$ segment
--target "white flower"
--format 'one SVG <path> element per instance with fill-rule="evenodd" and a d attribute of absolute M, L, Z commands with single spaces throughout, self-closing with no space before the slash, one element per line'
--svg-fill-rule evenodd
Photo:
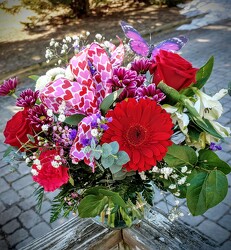
<path fill-rule="evenodd" d="M 42 127 L 42 131 L 48 131 L 49 127 L 49 125 L 47 124 L 43 124 L 45 125 L 42 125 L 41 129 Z"/>
<path fill-rule="evenodd" d="M 182 178 L 178 180 L 178 184 L 181 185 L 183 185 L 185 183 L 187 176 L 186 176 L 182 177 Z"/>
<path fill-rule="evenodd" d="M 171 184 L 170 186 L 169 184 L 169 189 L 175 189 L 176 187 L 176 185 L 175 184 Z"/>
<path fill-rule="evenodd" d="M 64 114 L 60 114 L 58 118 L 58 121 L 63 122 L 64 122 L 66 117 L 65 116 Z"/>
<path fill-rule="evenodd" d="M 139 174 L 142 180 L 146 180 L 146 176 L 144 172 L 139 172 Z"/>
<path fill-rule="evenodd" d="M 86 33 L 86 36 L 89 36 L 90 34 L 90 32 L 88 30 Z"/>
<path fill-rule="evenodd" d="M 165 167 L 160 170 L 161 174 L 164 174 L 164 178 L 167 179 L 168 179 L 169 175 L 172 173 L 173 169 L 169 167 Z"/>
<path fill-rule="evenodd" d="M 185 166 L 181 168 L 181 172 L 183 173 L 187 172 L 188 169 L 187 166 Z"/>
<path fill-rule="evenodd" d="M 31 172 L 33 176 L 37 176 L 38 175 L 38 171 L 35 169 L 31 169 Z"/>
<path fill-rule="evenodd" d="M 37 79 L 35 87 L 35 91 L 40 90 L 38 91 L 42 91 L 45 87 L 51 80 L 51 79 L 50 77 L 46 75 L 43 75 L 41 76 Z"/>
<path fill-rule="evenodd" d="M 31 159 L 27 157 L 25 160 L 26 163 L 28 163 L 32 160 Z"/>
<path fill-rule="evenodd" d="M 91 131 L 91 135 L 94 137 L 96 137 L 98 134 L 98 130 L 96 129 L 92 129 Z"/>
<path fill-rule="evenodd" d="M 98 33 L 98 34 L 95 35 L 95 37 L 97 40 L 101 40 L 102 39 L 102 35 Z"/>
<path fill-rule="evenodd" d="M 47 110 L 47 115 L 50 117 L 54 116 L 53 115 L 53 111 L 50 109 Z"/>
<path fill-rule="evenodd" d="M 182 132 L 183 132 L 186 136 L 188 132 L 188 128 L 187 127 L 189 123 L 189 119 L 188 115 L 183 112 L 179 112 L 178 109 L 178 108 L 166 104 L 162 106 L 167 112 L 171 114 L 171 118 L 172 118 L 174 124 L 178 124 Z"/>
<path fill-rule="evenodd" d="M 40 170 L 42 169 L 42 165 L 38 164 L 40 165 L 36 165 L 37 169 Z"/>
<path fill-rule="evenodd" d="M 55 43 L 55 41 L 53 37 L 50 42 L 50 46 L 53 46 Z"/>
<path fill-rule="evenodd" d="M 57 161 L 60 161 L 61 159 L 60 155 L 57 155 L 53 158 Z"/>
<path fill-rule="evenodd" d="M 59 46 L 59 42 L 55 42 L 54 47 L 58 47 Z"/>
<path fill-rule="evenodd" d="M 65 74 L 65 69 L 60 67 L 55 67 L 57 68 L 53 68 L 47 71 L 46 73 L 47 77 L 48 75 L 52 80 L 56 78 L 57 79 L 56 77 L 57 75 L 62 76 L 60 75 L 64 76 Z"/>
<path fill-rule="evenodd" d="M 161 172 L 160 171 L 158 167 L 156 166 L 155 165 L 152 169 L 152 172 L 157 173 Z"/>
<path fill-rule="evenodd" d="M 55 168 L 59 168 L 59 163 L 57 161 L 53 160 L 51 163 L 51 165 Z"/>
<path fill-rule="evenodd" d="M 69 80 L 73 81 L 75 77 L 74 76 L 71 70 L 70 66 L 69 64 L 65 70 L 65 78 L 67 78 Z"/>
<path fill-rule="evenodd" d="M 223 108 L 221 104 L 218 100 L 222 98 L 226 93 L 227 95 L 227 91 L 223 89 L 221 90 L 216 94 L 212 97 L 208 95 L 207 95 L 198 89 L 194 90 L 194 91 L 198 99 L 195 104 L 195 109 L 197 110 L 201 117 L 203 117 L 211 121 L 218 119 L 221 115 L 223 111 Z"/>
<path fill-rule="evenodd" d="M 70 36 L 66 36 L 65 39 L 67 42 L 71 42 L 72 40 Z"/>
<path fill-rule="evenodd" d="M 41 164 L 39 159 L 35 159 L 33 162 L 33 164 L 38 165 L 40 165 Z"/>

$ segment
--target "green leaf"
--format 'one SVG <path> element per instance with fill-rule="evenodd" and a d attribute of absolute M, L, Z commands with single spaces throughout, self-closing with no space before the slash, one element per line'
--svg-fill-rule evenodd
<path fill-rule="evenodd" d="M 126 204 L 120 195 L 116 192 L 115 192 L 108 190 L 104 189 L 100 189 L 99 192 L 99 193 L 104 195 L 105 196 L 110 197 L 113 203 L 118 205 L 122 207 L 126 207 Z"/>
<path fill-rule="evenodd" d="M 44 194 L 44 188 L 42 186 L 38 186 L 38 187 L 34 192 L 35 197 L 36 196 L 37 206 L 39 213 L 41 210 L 42 205 Z"/>
<path fill-rule="evenodd" d="M 101 160 L 101 164 L 102 164 L 104 168 L 109 168 L 113 165 L 114 161 L 115 158 L 111 155 L 110 154 L 107 158 L 103 158 L 102 156 Z"/>
<path fill-rule="evenodd" d="M 66 118 L 64 122 L 70 125 L 76 126 L 85 116 L 81 114 L 74 114 L 76 115 L 72 115 L 67 117 Z"/>
<path fill-rule="evenodd" d="M 76 186 L 74 184 L 74 180 L 70 175 L 69 180 L 69 181 L 72 186 Z"/>
<path fill-rule="evenodd" d="M 36 75 L 31 75 L 27 77 L 31 79 L 33 79 L 31 80 L 37 81 L 40 76 Z"/>
<path fill-rule="evenodd" d="M 220 159 L 217 154 L 210 150 L 209 150 L 204 149 L 199 151 L 198 166 L 200 166 L 203 168 L 209 169 L 211 170 L 215 170 L 217 169 L 221 171 L 225 174 L 229 174 L 231 172 L 231 168 L 230 168 L 229 164 L 228 164 Z"/>
<path fill-rule="evenodd" d="M 104 143 L 102 146 L 102 157 L 106 157 L 105 158 L 112 154 L 112 149 L 110 144 Z"/>
<path fill-rule="evenodd" d="M 125 171 L 124 172 L 122 168 L 119 172 L 117 172 L 114 174 L 113 174 L 112 178 L 113 176 L 113 180 L 122 180 L 126 178 L 127 174 Z"/>
<path fill-rule="evenodd" d="M 174 144 L 168 148 L 168 151 L 165 157 L 164 158 L 165 162 L 167 163 L 169 167 L 173 167 L 190 166 L 194 166 L 197 162 L 197 156 L 195 152 L 191 147 L 187 146 L 182 146 Z"/>
<path fill-rule="evenodd" d="M 125 208 L 124 210 L 121 206 L 120 208 L 120 212 L 122 216 L 123 219 L 128 227 L 131 227 L 132 225 L 132 218 L 126 213 Z"/>
<path fill-rule="evenodd" d="M 15 147 L 10 146 L 4 151 L 3 158 L 7 157 L 10 153 L 17 150 L 17 148 Z"/>
<path fill-rule="evenodd" d="M 125 151 L 119 151 L 117 155 L 118 159 L 117 157 L 115 164 L 116 162 L 116 165 L 121 165 L 121 166 L 127 163 L 130 159 L 128 155 Z"/>
<path fill-rule="evenodd" d="M 203 214 L 210 208 L 216 205 L 222 201 L 225 197 L 227 193 L 228 189 L 228 182 L 226 176 L 220 170 L 214 170 L 210 172 L 202 172 L 197 175 L 191 180 L 190 185 L 187 190 L 187 196 L 186 194 L 187 204 L 190 211 L 194 216 Z"/>
<path fill-rule="evenodd" d="M 188 114 L 193 122 L 195 124 L 200 128 L 208 133 L 213 136 L 220 139 L 223 139 L 223 137 L 215 130 L 210 121 L 204 118 L 202 120 L 204 121 L 201 121 L 201 119 L 196 119 L 198 118 L 190 114 Z"/>
<path fill-rule="evenodd" d="M 122 88 L 120 89 L 116 91 L 115 91 L 107 96 L 102 102 L 100 105 L 100 109 L 104 115 L 108 110 L 109 110 L 111 106 L 114 102 L 117 99 L 124 89 L 125 88 Z"/>
<path fill-rule="evenodd" d="M 97 145 L 96 149 L 93 151 L 91 151 L 92 156 L 97 160 L 99 160 L 100 156 L 101 158 L 102 150 L 100 145 Z"/>
<path fill-rule="evenodd" d="M 108 202 L 108 198 L 106 196 L 98 195 L 86 195 L 80 202 L 78 208 L 79 216 L 82 218 L 94 217 L 100 214 Z"/>
<path fill-rule="evenodd" d="M 29 134 L 27 134 L 27 136 L 28 140 L 32 142 L 32 143 L 36 143 L 35 142 L 34 136 L 33 136 Z"/>
<path fill-rule="evenodd" d="M 201 89 L 205 84 L 209 78 L 212 72 L 214 61 L 214 57 L 212 56 L 207 62 L 207 63 L 198 70 L 196 76 L 196 84 L 192 85 L 195 87 L 199 89 Z"/>
<path fill-rule="evenodd" d="M 119 145 L 117 141 L 114 141 L 108 144 L 111 146 L 111 153 L 113 154 L 117 154 L 117 153 L 119 150 Z"/>
<path fill-rule="evenodd" d="M 114 174 L 118 172 L 122 169 L 122 166 L 121 165 L 117 165 L 113 164 L 110 168 L 111 173 Z"/>

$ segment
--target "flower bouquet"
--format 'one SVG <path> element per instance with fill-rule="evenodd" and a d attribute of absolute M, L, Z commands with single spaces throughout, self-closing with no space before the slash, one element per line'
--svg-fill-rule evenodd
<path fill-rule="evenodd" d="M 92 43 L 86 44 L 86 36 L 67 37 L 59 42 L 52 39 L 45 55 L 48 61 L 57 64 L 43 76 L 29 76 L 36 81 L 35 90 L 26 89 L 17 96 L 15 92 L 18 82 L 17 78 L 7 79 L 0 87 L 0 95 L 11 95 L 17 98 L 15 105 L 22 108 L 7 122 L 4 132 L 5 143 L 11 145 L 6 151 L 4 157 L 10 159 L 20 154 L 31 169 L 32 179 L 40 185 L 37 192 L 40 205 L 44 192 L 60 191 L 53 201 L 51 212 L 51 223 L 62 213 L 66 217 L 71 211 L 82 218 L 97 217 L 109 227 L 130 226 L 142 219 L 147 208 L 153 206 L 154 188 L 158 188 L 179 198 L 186 198 L 188 208 L 192 215 L 200 215 L 221 202 L 227 194 L 228 184 L 226 175 L 230 173 L 231 167 L 219 158 L 214 150 L 222 150 L 219 142 L 230 135 L 230 129 L 221 125 L 217 120 L 221 116 L 223 109 L 219 101 L 229 90 L 222 89 L 212 97 L 206 94 L 201 90 L 208 80 L 213 68 L 213 56 L 199 70 L 177 53 L 187 42 L 187 38 L 183 36 L 171 38 L 155 46 L 149 45 L 131 25 L 121 21 L 122 29 L 129 40 L 128 43 L 118 38 L 119 43 L 117 47 L 98 33 Z M 180 214 L 175 207 L 168 216 L 172 220 Z M 73 48 L 74 54 L 70 56 Z"/>

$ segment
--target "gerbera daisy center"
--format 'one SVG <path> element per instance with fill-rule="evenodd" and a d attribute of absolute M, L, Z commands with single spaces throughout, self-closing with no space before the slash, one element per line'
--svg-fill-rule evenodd
<path fill-rule="evenodd" d="M 146 135 L 147 132 L 145 128 L 138 124 L 133 126 L 132 126 L 128 129 L 127 134 L 127 139 L 130 144 L 134 146 L 136 146 L 140 145 L 145 141 Z"/>

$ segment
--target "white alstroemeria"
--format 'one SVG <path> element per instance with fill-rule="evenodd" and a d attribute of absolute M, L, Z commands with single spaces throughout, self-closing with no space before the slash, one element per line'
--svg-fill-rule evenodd
<path fill-rule="evenodd" d="M 183 112 L 179 112 L 178 109 L 178 108 L 166 104 L 162 106 L 166 111 L 166 112 L 171 114 L 171 118 L 172 118 L 174 124 L 178 123 L 179 126 L 182 132 L 186 135 L 188 134 L 188 129 L 187 127 L 189 123 L 189 119 L 188 115 Z"/>
<path fill-rule="evenodd" d="M 204 93 L 198 89 L 195 89 L 194 91 L 198 99 L 195 104 L 195 109 L 197 110 L 201 117 L 205 118 L 211 121 L 213 120 L 217 120 L 221 115 L 223 111 L 223 108 L 221 104 L 218 100 L 222 98 L 223 96 L 227 94 L 228 91 L 224 89 L 221 90 L 213 96 L 212 97 Z"/>

